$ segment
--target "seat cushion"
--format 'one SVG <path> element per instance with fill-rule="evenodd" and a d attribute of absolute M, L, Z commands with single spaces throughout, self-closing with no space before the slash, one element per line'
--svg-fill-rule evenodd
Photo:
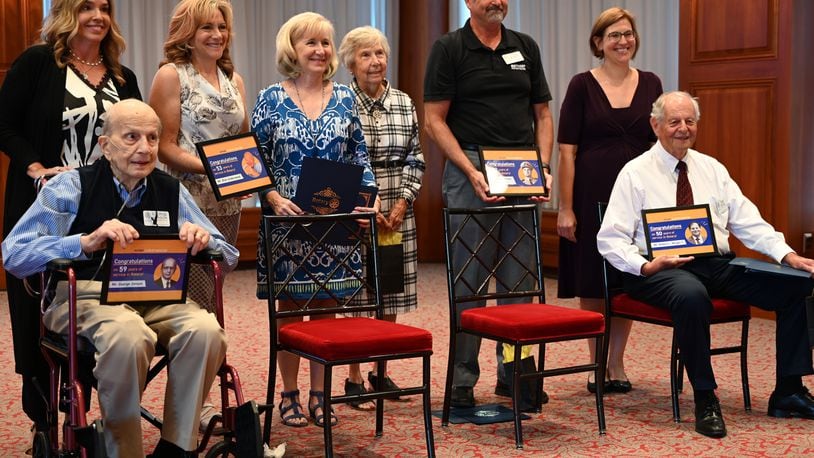
<path fill-rule="evenodd" d="M 604 332 L 604 316 L 600 313 L 546 304 L 528 303 L 482 307 L 467 310 L 461 313 L 460 325 L 463 329 L 496 336 L 509 340 L 522 341 L 545 340 L 556 340 L 578 335 L 597 334 Z"/>
<path fill-rule="evenodd" d="M 419 328 L 391 322 L 361 317 L 354 317 L 303 321 L 289 324 L 282 327 L 279 332 L 280 343 L 286 347 L 302 351 L 327 361 L 332 361 L 392 354 L 401 354 L 432 351 L 432 334 Z"/>
<path fill-rule="evenodd" d="M 626 292 L 613 296 L 611 308 L 614 313 L 621 313 L 668 326 L 672 326 L 672 319 L 669 311 L 632 298 Z M 712 322 L 720 321 L 748 316 L 750 315 L 750 306 L 742 302 L 727 299 L 713 298 L 712 302 L 713 306 L 713 312 L 711 318 Z"/>

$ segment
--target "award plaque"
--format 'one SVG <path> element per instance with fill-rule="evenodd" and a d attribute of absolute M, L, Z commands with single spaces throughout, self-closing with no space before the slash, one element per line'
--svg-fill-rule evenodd
<path fill-rule="evenodd" d="M 515 148 L 505 147 L 479 147 L 479 152 L 481 163 L 481 168 L 489 186 L 489 196 L 548 196 L 548 190 L 545 185 L 545 179 L 538 149 L 534 147 Z"/>
<path fill-rule="evenodd" d="M 217 200 L 223 200 L 232 197 L 246 195 L 272 186 L 272 181 L 270 177 L 260 154 L 258 143 L 253 132 L 197 143 L 196 147 Z"/>
<path fill-rule="evenodd" d="M 710 209 L 708 204 L 683 207 L 678 207 L 642 210 L 642 220 L 647 244 L 648 256 L 651 260 L 659 256 L 669 255 L 688 256 L 707 256 L 717 254 L 717 247 L 714 230 L 710 214 Z"/>
<path fill-rule="evenodd" d="M 106 275 L 103 282 L 100 303 L 105 304 L 118 304 L 122 303 L 135 304 L 155 304 L 182 303 L 186 300 L 189 258 L 186 242 L 179 240 L 177 233 L 159 236 L 142 236 L 124 248 L 118 243 L 109 240 L 105 260 L 104 268 Z"/>

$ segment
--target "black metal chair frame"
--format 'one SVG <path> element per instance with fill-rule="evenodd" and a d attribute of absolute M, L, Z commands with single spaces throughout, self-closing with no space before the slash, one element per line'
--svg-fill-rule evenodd
<path fill-rule="evenodd" d="M 461 327 L 456 306 L 461 303 L 525 297 L 534 299 L 541 304 L 546 304 L 539 237 L 540 231 L 538 210 L 536 205 L 486 207 L 477 209 L 443 208 L 447 280 L 449 301 L 450 337 L 442 420 L 442 426 L 448 426 L 450 414 L 456 335 L 460 333 L 467 333 L 514 346 L 514 362 L 521 362 L 522 346 L 539 344 L 538 357 L 538 371 L 530 373 L 521 374 L 521 364 L 514 364 L 512 397 L 516 448 L 523 449 L 523 438 L 519 394 L 521 380 L 540 379 L 539 390 L 536 397 L 536 413 L 541 412 L 541 396 L 545 377 L 593 371 L 597 381 L 604 379 L 604 365 L 598 363 L 604 360 L 603 349 L 604 333 L 594 333 L 551 339 L 541 339 L 529 341 L 511 340 L 494 334 L 474 332 Z M 596 359 L 593 363 L 545 370 L 545 347 L 546 343 L 590 338 L 596 338 Z M 524 279 L 520 279 L 512 286 L 497 276 L 498 265 L 511 258 L 522 264 L 513 251 L 524 237 L 531 239 L 534 245 L 535 267 L 527 266 L 526 275 L 534 280 L 534 288 L 527 291 L 516 291 Z M 481 285 L 470 285 L 462 277 L 462 273 L 473 261 L 490 271 Z M 502 224 L 515 224 L 523 233 L 510 247 L 502 244 L 495 233 Z M 476 253 L 488 241 L 495 243 L 504 254 L 495 263 L 481 259 Z M 598 383 L 596 396 L 597 416 L 600 434 L 604 436 L 606 429 L 602 388 Z M 452 246 L 462 244 L 471 254 L 461 268 L 456 271 L 452 260 Z M 476 228 L 485 232 L 476 246 L 468 246 L 461 239 L 462 232 Z M 526 228 L 508 213 L 531 213 L 533 226 Z M 489 228 L 478 219 L 479 215 L 499 215 L 498 221 Z M 507 292 L 488 292 L 490 281 L 501 284 Z M 453 232 L 451 220 L 452 216 L 464 216 L 462 223 Z M 462 294 L 455 291 L 457 285 L 463 285 L 471 294 Z"/>
<path fill-rule="evenodd" d="M 670 362 L 670 379 L 673 419 L 675 423 L 681 423 L 679 400 L 679 393 L 683 392 L 684 372 L 684 367 L 673 324 L 616 311 L 612 307 L 614 296 L 623 292 L 622 286 L 614 284 L 613 277 L 618 277 L 618 271 L 614 268 L 603 257 L 603 274 L 606 326 L 607 335 L 610 335 L 612 318 L 620 318 L 673 328 L 671 341 Z M 711 321 L 711 325 L 726 323 L 741 323 L 741 331 L 740 344 L 732 346 L 711 348 L 710 352 L 712 356 L 725 354 L 738 353 L 740 358 L 741 381 L 743 392 L 745 411 L 751 412 L 751 398 L 748 377 L 748 333 L 751 314 L 740 318 L 716 319 Z M 598 205 L 599 221 L 603 219 L 607 205 L 607 203 L 601 201 Z M 609 338 L 604 345 L 603 354 L 608 356 Z"/>
<path fill-rule="evenodd" d="M 50 304 L 48 300 L 50 283 L 48 275 L 61 272 L 67 279 L 69 295 L 69 333 L 65 336 L 51 332 L 40 322 L 40 348 L 50 368 L 47 407 L 49 430 L 35 435 L 34 456 L 75 456 L 83 451 L 90 457 L 106 457 L 103 434 L 103 421 L 96 420 L 88 426 L 86 415 L 90 401 L 89 397 L 91 388 L 95 385 L 92 375 L 87 372 L 92 369 L 94 348 L 92 343 L 77 333 L 76 280 L 74 269 L 76 262 L 66 259 L 57 259 L 49 262 L 46 272 L 40 274 L 41 314 L 44 314 Z M 206 457 L 225 456 L 229 453 L 241 453 L 262 454 L 262 444 L 238 443 L 238 439 L 251 434 L 255 439 L 260 437 L 258 414 L 266 408 L 251 401 L 247 402 L 243 395 L 239 376 L 235 368 L 228 364 L 225 356 L 217 375 L 220 381 L 221 403 L 221 414 L 213 417 L 199 444 L 196 453 L 204 453 L 218 423 L 223 425 L 224 437 L 207 452 Z M 190 258 L 193 263 L 208 265 L 212 268 L 215 287 L 215 310 L 219 324 L 224 327 L 222 291 L 221 252 L 206 250 Z M 147 385 L 168 365 L 168 358 L 164 349 L 158 346 L 156 354 L 157 358 L 148 371 Z M 161 431 L 163 422 L 142 406 L 141 417 Z M 59 410 L 65 410 L 65 419 L 62 426 L 63 445 L 59 448 L 58 415 Z M 253 428 L 257 431 L 238 431 L 238 424 L 245 429 Z M 230 405 L 230 392 L 234 394 L 235 406 Z M 60 370 L 64 366 L 63 380 L 60 386 Z"/>
<path fill-rule="evenodd" d="M 388 354 L 380 355 L 373 353 L 368 357 L 338 360 L 326 360 L 301 350 L 286 346 L 280 342 L 276 319 L 316 315 L 372 313 L 378 321 L 384 316 L 379 283 L 379 259 L 375 213 L 289 216 L 263 215 L 267 237 L 266 252 L 267 271 L 271 270 L 275 259 L 281 255 L 289 257 L 293 255 L 284 242 L 292 237 L 306 240 L 312 244 L 304 259 L 321 247 L 328 245 L 336 233 L 351 234 L 348 239 L 349 253 L 367 251 L 368 268 L 372 267 L 374 275 L 370 276 L 357 272 L 350 267 L 351 254 L 343 255 L 325 251 L 333 265 L 333 269 L 323 280 L 308 271 L 309 279 L 317 285 L 317 290 L 306 300 L 296 300 L 287 289 L 292 280 L 293 272 L 279 287 L 275 287 L 272 273 L 268 272 L 269 293 L 268 300 L 270 339 L 270 356 L 266 406 L 273 406 L 276 380 L 276 354 L 284 350 L 324 366 L 324 404 L 325 420 L 323 429 L 325 457 L 333 457 L 332 428 L 329 413 L 333 404 L 355 401 L 376 401 L 375 437 L 383 436 L 383 413 L 384 399 L 395 396 L 422 395 L 425 432 L 428 456 L 435 457 L 434 439 L 432 429 L 430 391 L 431 370 L 430 361 L 431 352 Z M 385 377 L 387 361 L 413 358 L 422 358 L 422 385 L 388 391 L 377 385 L 376 390 L 364 394 L 335 396 L 331 394 L 333 367 L 356 363 L 377 362 L 377 381 L 380 386 Z M 327 284 L 341 267 L 352 273 L 359 284 L 354 293 L 347 297 L 338 297 Z M 311 306 L 321 292 L 327 293 L 334 304 L 327 307 Z M 270 407 L 266 412 L 264 424 L 264 441 L 269 442 L 272 420 Z M 274 303 L 278 300 L 291 301 L 296 304 L 295 310 L 279 311 Z M 365 292 L 374 299 L 372 303 L 352 304 L 352 298 Z M 285 227 L 285 233 L 276 238 L 276 244 L 268 236 L 274 227 Z M 369 230 L 360 229 L 359 220 L 367 221 Z"/>

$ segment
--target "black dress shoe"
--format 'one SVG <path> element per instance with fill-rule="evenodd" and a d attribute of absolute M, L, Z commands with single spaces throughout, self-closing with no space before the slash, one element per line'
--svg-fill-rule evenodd
<path fill-rule="evenodd" d="M 712 394 L 706 400 L 696 401 L 695 412 L 696 419 L 695 422 L 695 428 L 696 432 L 709 437 L 716 438 L 722 438 L 726 436 L 727 432 L 720 408 L 718 397 Z"/>
<path fill-rule="evenodd" d="M 475 401 L 472 387 L 453 387 L 451 398 L 451 406 L 458 408 L 470 408 L 475 406 Z"/>
<path fill-rule="evenodd" d="M 499 396 L 511 398 L 511 391 L 509 386 L 505 383 L 499 380 L 498 380 L 495 387 L 494 393 Z M 541 404 L 545 404 L 549 402 L 549 396 L 543 389 L 542 394 Z"/>
<path fill-rule="evenodd" d="M 768 415 L 772 417 L 783 418 L 793 417 L 797 418 L 814 419 L 814 397 L 809 393 L 808 389 L 804 387 L 800 392 L 785 396 L 778 396 L 774 391 L 770 397 L 768 407 Z"/>
<path fill-rule="evenodd" d="M 197 457 L 197 454 L 193 451 L 186 451 L 174 444 L 161 438 L 157 444 L 152 454 L 148 454 L 146 458 L 188 458 Z"/>
<path fill-rule="evenodd" d="M 511 397 L 511 393 L 510 388 L 506 383 L 499 380 L 498 380 L 495 387 L 494 393 L 499 396 L 506 397 Z"/>
<path fill-rule="evenodd" d="M 606 380 L 603 386 L 603 394 L 612 393 L 627 393 L 632 390 L 632 385 L 630 381 L 624 380 Z M 587 390 L 592 394 L 596 393 L 596 383 L 588 381 L 587 384 Z"/>
<path fill-rule="evenodd" d="M 620 393 L 627 393 L 632 390 L 632 385 L 630 381 L 626 380 L 611 380 L 605 383 L 605 392 Z"/>

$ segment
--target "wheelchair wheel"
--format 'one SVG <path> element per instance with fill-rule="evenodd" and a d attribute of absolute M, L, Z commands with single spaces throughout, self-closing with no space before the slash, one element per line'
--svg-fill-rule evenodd
<path fill-rule="evenodd" d="M 33 436 L 32 453 L 33 458 L 50 458 L 52 454 L 51 446 L 49 438 L 46 432 L 39 431 Z"/>
<path fill-rule="evenodd" d="M 206 453 L 205 458 L 216 458 L 220 457 L 224 458 L 231 457 L 237 457 L 236 450 L 236 443 L 230 440 L 224 440 L 217 443 Z"/>

